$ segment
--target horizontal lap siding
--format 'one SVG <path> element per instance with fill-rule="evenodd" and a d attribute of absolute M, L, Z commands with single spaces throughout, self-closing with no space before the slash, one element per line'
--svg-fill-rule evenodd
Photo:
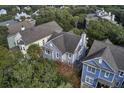
<path fill-rule="evenodd" d="M 87 71 L 87 68 L 88 66 L 84 64 L 83 66 L 82 77 L 82 81 L 85 82 L 85 79 L 86 75 L 94 78 L 94 81 L 92 87 L 96 87 L 97 81 L 97 79 L 99 75 L 100 70 L 96 69 L 96 72 L 94 74 Z"/>
<path fill-rule="evenodd" d="M 114 75 L 113 73 L 110 73 L 109 77 L 105 77 L 104 74 L 105 76 L 105 71 L 102 70 L 100 74 L 100 77 L 99 78 L 103 79 L 109 82 L 112 82 Z"/>

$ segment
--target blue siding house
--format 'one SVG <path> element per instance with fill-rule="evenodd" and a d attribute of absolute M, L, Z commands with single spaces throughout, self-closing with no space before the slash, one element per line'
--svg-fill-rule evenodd
<path fill-rule="evenodd" d="M 102 87 L 107 88 L 111 87 L 116 88 L 121 87 L 124 83 L 124 48 L 119 46 L 117 46 L 111 43 L 111 41 L 107 39 L 108 40 L 103 41 L 99 41 L 95 40 L 87 56 L 84 60 L 83 63 L 81 79 L 81 87 L 86 87 L 95 88 L 93 87 L 100 88 Z"/>

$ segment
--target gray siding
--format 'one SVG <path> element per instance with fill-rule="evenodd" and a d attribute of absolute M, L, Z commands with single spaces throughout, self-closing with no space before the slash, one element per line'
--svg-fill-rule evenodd
<path fill-rule="evenodd" d="M 16 46 L 15 41 L 14 43 L 15 37 L 15 35 L 7 37 L 8 44 L 9 48 L 12 48 Z"/>
<path fill-rule="evenodd" d="M 43 57 L 46 58 L 54 60 L 61 60 L 62 58 L 61 59 L 62 55 L 62 54 L 52 42 L 50 42 L 46 43 L 43 47 L 44 48 Z M 50 52 L 50 54 L 47 54 L 46 51 L 47 50 L 51 51 Z M 58 54 L 58 58 L 57 56 Z"/>

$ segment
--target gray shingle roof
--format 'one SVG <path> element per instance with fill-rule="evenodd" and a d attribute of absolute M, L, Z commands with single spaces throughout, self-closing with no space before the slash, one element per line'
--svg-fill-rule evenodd
<path fill-rule="evenodd" d="M 25 45 L 32 43 L 43 38 L 52 34 L 56 32 L 58 33 L 62 31 L 63 29 L 54 21 L 50 21 L 52 22 L 45 23 L 41 25 L 37 26 L 27 30 L 23 31 L 20 32 L 22 36 L 22 38 L 25 43 Z"/>
<path fill-rule="evenodd" d="M 119 46 L 114 45 L 109 41 L 108 43 L 108 40 L 104 42 L 95 40 L 93 43 L 93 44 L 85 60 L 94 58 L 99 57 L 101 57 L 106 60 L 115 71 L 117 71 L 119 69 L 124 70 L 124 48 Z"/>
<path fill-rule="evenodd" d="M 8 26 L 9 31 L 8 29 L 9 35 L 11 35 L 21 31 L 21 27 L 24 26 L 26 30 L 31 28 L 35 26 L 35 21 L 29 21 L 31 22 L 27 21 L 21 21 L 23 22 L 18 22 L 12 25 Z"/>
<path fill-rule="evenodd" d="M 72 33 L 66 32 L 61 32 L 63 33 L 55 34 L 57 33 L 53 34 L 53 35 L 50 39 L 55 46 L 63 53 L 67 52 L 72 53 L 74 52 L 79 42 L 81 37 L 76 35 Z"/>
<path fill-rule="evenodd" d="M 3 21 L 5 22 L 0 22 L 0 26 L 2 26 L 13 25 L 17 23 L 17 21 L 13 20 L 12 18 L 11 20 Z"/>

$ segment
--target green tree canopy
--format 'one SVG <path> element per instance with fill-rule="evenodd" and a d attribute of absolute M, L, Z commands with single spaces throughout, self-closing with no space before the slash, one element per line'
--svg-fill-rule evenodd
<path fill-rule="evenodd" d="M 32 58 L 30 59 L 33 59 L 35 60 L 41 57 L 42 51 L 40 46 L 36 44 L 31 44 L 33 45 L 30 45 L 27 51 L 28 55 Z"/>

